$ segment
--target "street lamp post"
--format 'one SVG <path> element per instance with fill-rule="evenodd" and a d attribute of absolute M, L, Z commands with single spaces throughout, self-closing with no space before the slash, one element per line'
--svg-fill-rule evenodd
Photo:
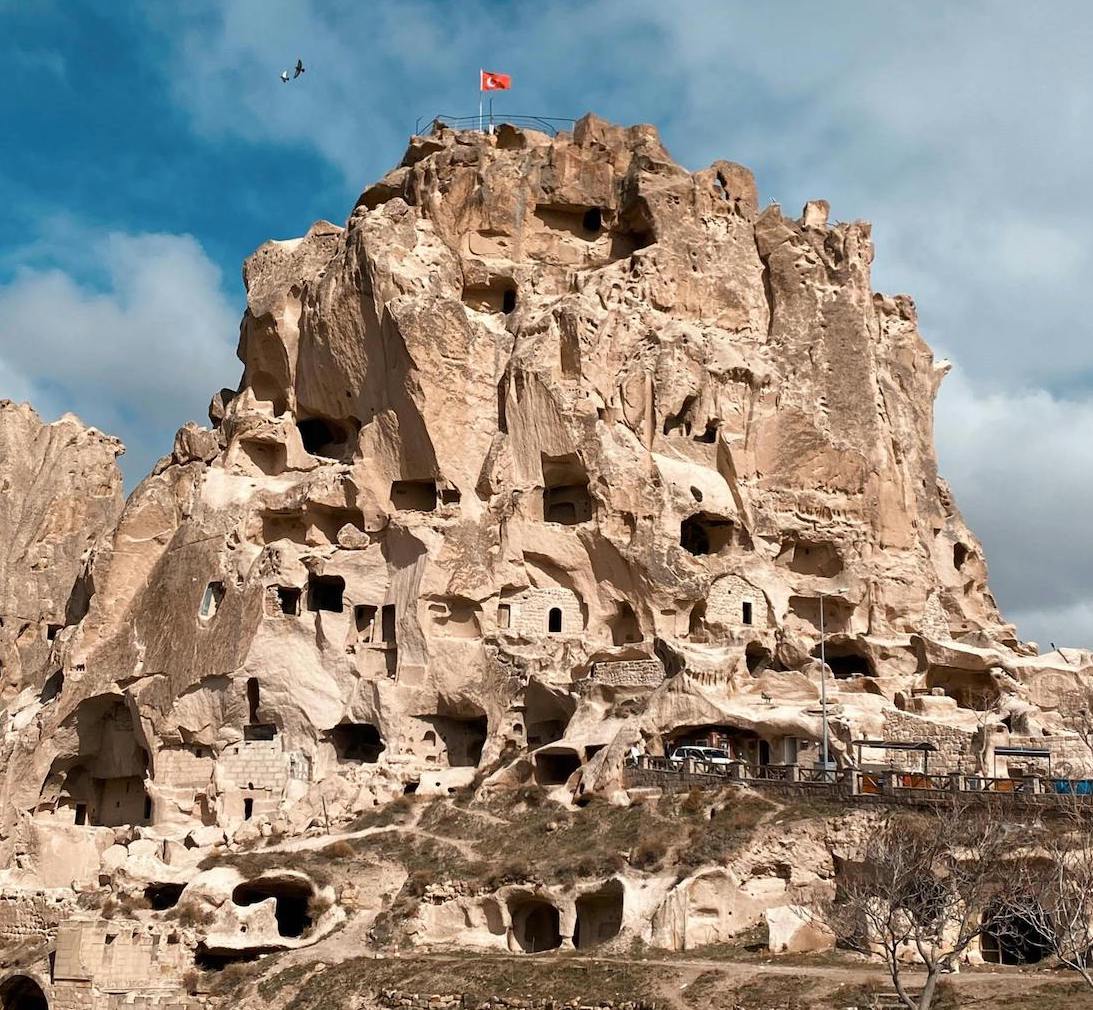
<path fill-rule="evenodd" d="M 829 757 L 829 738 L 826 685 L 826 665 L 825 642 L 824 613 L 824 594 L 821 593 L 819 599 L 819 620 L 820 642 L 821 676 L 822 742 L 821 758 L 825 772 L 825 778 Z"/>

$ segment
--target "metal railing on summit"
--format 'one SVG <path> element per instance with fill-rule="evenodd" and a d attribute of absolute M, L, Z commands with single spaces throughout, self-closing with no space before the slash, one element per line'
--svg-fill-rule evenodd
<path fill-rule="evenodd" d="M 576 120 L 571 118 L 528 115 L 514 115 L 506 113 L 502 115 L 490 115 L 483 117 L 479 115 L 459 116 L 440 114 L 429 117 L 419 117 L 415 124 L 415 135 L 419 136 L 432 134 L 443 128 L 462 131 L 496 132 L 498 127 L 505 124 L 535 130 L 555 136 L 560 132 L 572 129 Z"/>

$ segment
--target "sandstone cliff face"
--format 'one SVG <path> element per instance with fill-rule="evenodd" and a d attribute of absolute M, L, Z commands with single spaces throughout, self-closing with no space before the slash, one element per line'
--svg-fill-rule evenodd
<path fill-rule="evenodd" d="M 21 881 L 39 879 L 60 837 L 90 881 L 121 824 L 200 850 L 213 842 L 325 826 L 407 791 L 443 795 L 477 777 L 487 790 L 537 781 L 569 800 L 584 790 L 616 791 L 627 747 L 659 752 L 666 740 L 711 739 L 756 762 L 810 761 L 817 757 L 820 623 L 824 622 L 836 753 L 847 762 L 855 739 L 933 740 L 942 769 L 987 770 L 995 742 L 1047 739 L 1076 772 L 1090 763 L 1065 714 L 1093 667 L 1090 653 L 1035 657 L 997 613 L 981 549 L 938 476 L 932 441 L 932 401 L 944 371 L 918 334 L 912 301 L 871 292 L 869 224 L 828 224 L 826 203 L 810 203 L 798 220 L 759 206 L 751 173 L 726 161 L 692 174 L 673 162 L 651 127 L 618 128 L 589 117 L 558 138 L 502 126 L 495 136 L 441 130 L 412 140 L 401 165 L 363 193 L 344 228 L 320 221 L 302 239 L 266 243 L 244 265 L 249 305 L 240 331 L 241 385 L 213 397 L 211 430 L 188 424 L 165 461 L 134 492 L 88 574 L 95 592 L 79 626 L 56 643 L 64 690 L 47 698 L 25 692 L 12 706 L 4 738 L 3 843 Z M 61 620 L 90 530 L 112 520 L 118 485 L 103 462 L 94 498 L 76 476 L 48 540 L 56 561 L 32 592 L 50 604 L 5 603 L 41 621 Z M 128 873 L 174 880 L 179 871 L 141 859 Z M 26 537 L 18 519 L 4 546 Z"/>
<path fill-rule="evenodd" d="M 122 507 L 122 478 L 115 461 L 124 449 L 119 441 L 81 424 L 72 414 L 45 425 L 30 406 L 4 400 L 0 402 L 0 697 L 6 703 L 26 685 L 40 687 L 51 671 L 47 659 L 64 628 L 83 618 L 94 587 L 84 575 L 89 552 L 99 538 L 112 530 Z"/>

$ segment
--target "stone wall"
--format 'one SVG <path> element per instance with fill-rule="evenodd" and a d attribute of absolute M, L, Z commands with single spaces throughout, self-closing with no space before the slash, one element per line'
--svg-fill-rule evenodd
<path fill-rule="evenodd" d="M 707 598 L 706 621 L 713 623 L 717 623 L 733 627 L 751 627 L 762 629 L 768 627 L 767 603 L 763 592 L 737 575 L 729 574 L 716 580 L 711 587 Z M 745 621 L 745 603 L 750 605 L 750 623 Z"/>
<path fill-rule="evenodd" d="M 562 587 L 548 587 L 528 590 L 518 596 L 502 601 L 502 606 L 507 605 L 511 608 L 509 626 L 512 630 L 529 637 L 538 637 L 548 634 L 548 620 L 551 609 L 558 608 L 562 611 L 562 626 L 560 634 L 567 635 L 578 634 L 585 628 L 580 598 L 574 592 Z"/>
<path fill-rule="evenodd" d="M 401 1010 L 503 1010 L 588 1010 L 657 1010 L 657 1004 L 642 1000 L 607 1000 L 585 997 L 578 999 L 562 1000 L 549 997 L 539 998 L 527 996 L 481 996 L 469 994 L 448 995 L 408 993 L 396 990 L 386 989 L 380 992 L 377 1001 L 380 1006 Z"/>
<path fill-rule="evenodd" d="M 69 888 L 33 891 L 21 890 L 0 890 L 0 944 L 13 944 L 28 939 L 52 937 L 59 924 L 67 918 L 75 907 L 75 895 Z"/>
<path fill-rule="evenodd" d="M 227 783 L 245 789 L 256 789 L 267 790 L 280 797 L 289 777 L 288 758 L 282 750 L 280 740 L 276 737 L 272 740 L 245 740 L 224 749 L 217 763 L 218 775 Z"/>
<path fill-rule="evenodd" d="M 929 754 L 928 769 L 939 774 L 958 771 L 969 773 L 979 772 L 978 757 L 973 740 L 974 732 L 897 711 L 885 714 L 884 739 L 903 742 L 928 742 L 937 746 L 937 752 Z M 901 769 L 916 770 L 921 767 L 921 753 L 884 749 L 882 758 L 870 757 L 876 750 L 863 749 L 863 763 L 881 763 Z"/>
<path fill-rule="evenodd" d="M 171 747 L 158 751 L 155 760 L 155 784 L 168 787 L 203 789 L 211 780 L 214 767 L 214 759 L 209 748 Z"/>
<path fill-rule="evenodd" d="M 593 663 L 590 677 L 582 683 L 587 686 L 600 685 L 615 687 L 655 687 L 663 681 L 665 674 L 662 664 L 657 659 L 643 659 L 639 660 L 616 660 Z"/>

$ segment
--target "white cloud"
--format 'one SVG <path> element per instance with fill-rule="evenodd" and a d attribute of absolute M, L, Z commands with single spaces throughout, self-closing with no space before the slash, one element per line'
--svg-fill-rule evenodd
<path fill-rule="evenodd" d="M 1077 645 L 1093 643 L 1093 539 L 1088 535 L 1089 505 L 1093 498 L 1093 399 L 1064 400 L 1038 388 L 1017 392 L 983 391 L 958 370 L 947 378 L 939 397 L 936 424 L 942 466 L 953 485 L 966 519 L 985 544 L 990 565 L 991 582 L 1008 617 L 1017 623 L 1020 633 L 1042 644 Z"/>
<path fill-rule="evenodd" d="M 131 484 L 146 474 L 158 457 L 169 451 L 174 430 L 188 418 L 203 420 L 210 395 L 224 385 L 233 385 L 240 366 L 233 360 L 238 314 L 223 294 L 219 271 L 190 235 L 111 233 L 97 238 L 76 231 L 52 259 L 61 265 L 17 268 L 10 282 L 0 286 L 0 394 L 13 399 L 27 399 L 49 420 L 70 409 L 86 422 L 123 439 L 129 451 L 122 461 Z M 35 262 L 43 258 L 45 250 L 40 242 L 33 245 Z"/>

